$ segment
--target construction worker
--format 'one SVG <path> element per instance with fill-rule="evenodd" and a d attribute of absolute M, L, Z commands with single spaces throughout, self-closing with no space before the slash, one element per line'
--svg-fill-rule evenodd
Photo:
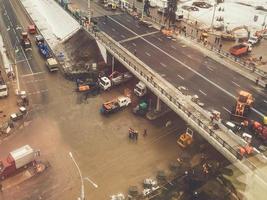
<path fill-rule="evenodd" d="M 144 129 L 144 131 L 143 136 L 146 137 L 147 135 L 147 129 Z"/>

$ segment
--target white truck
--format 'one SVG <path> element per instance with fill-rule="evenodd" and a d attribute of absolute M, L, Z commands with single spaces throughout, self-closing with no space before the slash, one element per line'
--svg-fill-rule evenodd
<path fill-rule="evenodd" d="M 1 75 L 0 76 L 0 98 L 7 97 L 8 95 L 8 88 L 6 84 Z"/>
<path fill-rule="evenodd" d="M 132 74 L 128 72 L 122 73 L 116 71 L 114 72 L 108 77 L 101 77 L 99 82 L 99 86 L 104 90 L 108 90 L 109 89 L 113 86 L 115 86 L 128 81 L 129 80 L 133 78 L 133 76 Z"/>
<path fill-rule="evenodd" d="M 28 145 L 25 145 L 9 153 L 8 157 L 0 160 L 0 177 L 2 180 L 9 176 L 13 175 L 14 174 L 20 169 L 24 167 L 25 168 L 32 165 L 36 164 L 35 158 L 40 155 L 40 151 L 36 151 Z"/>
<path fill-rule="evenodd" d="M 146 95 L 147 91 L 147 87 L 146 86 L 143 82 L 140 81 L 135 85 L 134 92 L 138 97 L 144 97 L 142 96 Z"/>
<path fill-rule="evenodd" d="M 113 100 L 103 103 L 103 104 L 100 111 L 103 114 L 107 114 L 116 112 L 120 110 L 125 107 L 126 107 L 131 104 L 131 99 L 129 97 L 125 96 L 119 96 L 119 97 Z"/>
<path fill-rule="evenodd" d="M 56 59 L 54 58 L 48 58 L 45 63 L 50 73 L 51 72 L 58 71 L 59 69 L 59 65 Z"/>

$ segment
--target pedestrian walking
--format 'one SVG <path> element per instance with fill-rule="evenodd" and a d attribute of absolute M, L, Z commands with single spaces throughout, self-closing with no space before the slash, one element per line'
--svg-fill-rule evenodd
<path fill-rule="evenodd" d="M 147 135 L 147 129 L 144 129 L 144 131 L 143 136 L 146 137 Z"/>
<path fill-rule="evenodd" d="M 261 56 L 260 56 L 259 59 L 261 62 L 263 57 Z"/>
<path fill-rule="evenodd" d="M 137 52 L 136 48 L 134 51 L 134 55 L 136 56 Z"/>
<path fill-rule="evenodd" d="M 0 184 L 0 192 L 3 192 L 3 187 L 1 183 Z"/>

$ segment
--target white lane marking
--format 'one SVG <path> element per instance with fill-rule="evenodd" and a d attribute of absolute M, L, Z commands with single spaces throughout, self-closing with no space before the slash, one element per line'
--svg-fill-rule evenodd
<path fill-rule="evenodd" d="M 171 44 L 171 48 L 176 49 L 176 47 L 172 45 Z"/>
<path fill-rule="evenodd" d="M 190 55 L 188 55 L 186 56 L 192 59 L 192 56 Z"/>
<path fill-rule="evenodd" d="M 210 80 L 206 77 L 189 66 L 173 56 L 169 54 L 154 44 L 142 37 L 139 37 L 143 40 L 161 52 L 177 62 L 189 70 L 193 72 L 199 76 L 200 77 L 207 81 L 207 82 L 211 84 L 215 87 L 222 91 L 231 97 L 235 99 L 236 99 L 236 96 L 232 94 L 217 84 Z M 138 36 L 138 34 L 122 24 L 114 19 L 112 17 L 108 16 L 111 20 L 115 22 L 130 32 Z M 262 117 L 266 116 L 265 115 L 259 111 L 254 108 L 252 108 L 253 111 Z M 185 47 L 186 47 L 186 45 L 182 46 Z"/>
<path fill-rule="evenodd" d="M 181 75 L 177 74 L 177 75 L 180 79 L 184 80 L 184 79 Z"/>
<path fill-rule="evenodd" d="M 121 34 L 121 37 L 123 38 L 127 37 L 125 35 Z"/>
<path fill-rule="evenodd" d="M 45 79 L 41 79 L 37 80 L 26 81 L 23 83 L 27 83 L 28 85 L 28 83 L 41 82 L 47 80 Z"/>
<path fill-rule="evenodd" d="M 223 109 L 229 113 L 231 113 L 231 111 L 224 107 L 222 107 Z"/>
<path fill-rule="evenodd" d="M 160 62 L 160 65 L 165 68 L 168 66 L 164 63 Z"/>
<path fill-rule="evenodd" d="M 113 31 L 115 32 L 116 31 L 113 27 L 112 30 Z"/>
<path fill-rule="evenodd" d="M 139 35 L 132 37 L 130 37 L 130 38 L 119 41 L 119 43 L 122 43 L 127 42 L 133 40 L 135 40 L 141 37 L 152 35 L 159 32 L 160 31 L 153 31 L 155 32 L 150 32 L 145 34 Z"/>
<path fill-rule="evenodd" d="M 165 77 L 167 75 L 165 74 L 161 74 L 162 77 Z"/>
<path fill-rule="evenodd" d="M 45 90 L 40 90 L 35 92 L 29 93 L 27 94 L 29 95 L 33 95 L 43 93 L 48 92 L 48 89 L 43 89 Z"/>
<path fill-rule="evenodd" d="M 21 77 L 26 77 L 30 76 L 37 75 L 45 73 L 43 70 L 42 72 L 38 72 L 29 74 L 21 75 Z"/>
<path fill-rule="evenodd" d="M 206 96 L 207 96 L 207 94 L 201 90 L 199 88 L 199 92 Z"/>
<path fill-rule="evenodd" d="M 150 57 L 151 55 L 147 52 L 145 52 L 146 55 Z"/>
<path fill-rule="evenodd" d="M 105 25 L 106 23 L 103 21 L 102 23 Z"/>
<path fill-rule="evenodd" d="M 164 41 L 160 38 L 156 38 L 160 41 Z"/>
<path fill-rule="evenodd" d="M 132 22 L 128 19 L 126 19 L 127 22 Z"/>
<path fill-rule="evenodd" d="M 206 66 L 208 70 L 213 71 L 214 71 L 212 67 L 208 66 Z"/>
<path fill-rule="evenodd" d="M 131 44 L 136 47 L 137 45 L 134 43 Z"/>
<path fill-rule="evenodd" d="M 238 87 L 242 87 L 240 85 L 233 81 L 231 81 L 232 83 Z"/>

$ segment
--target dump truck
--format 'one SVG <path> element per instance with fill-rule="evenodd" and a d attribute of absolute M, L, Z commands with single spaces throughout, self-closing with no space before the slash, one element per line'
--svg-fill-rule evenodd
<path fill-rule="evenodd" d="M 133 76 L 131 73 L 127 72 L 122 73 L 115 71 L 108 77 L 105 76 L 100 78 L 99 83 L 100 87 L 104 90 L 108 90 L 109 89 L 113 86 L 120 85 L 122 83 L 126 82 L 134 77 Z"/>
<path fill-rule="evenodd" d="M 59 69 L 59 64 L 55 58 L 48 58 L 45 63 L 47 68 L 48 68 L 49 72 L 52 72 L 60 70 Z"/>
<path fill-rule="evenodd" d="M 8 95 L 8 88 L 2 76 L 0 74 L 0 98 L 7 97 Z"/>
<path fill-rule="evenodd" d="M 181 135 L 180 136 L 177 141 L 177 144 L 183 148 L 185 148 L 191 144 L 192 144 L 193 140 L 193 130 L 192 130 L 189 128 L 187 128 L 185 133 L 184 133 Z"/>
<path fill-rule="evenodd" d="M 236 100 L 236 103 L 232 110 L 231 115 L 231 119 L 234 120 L 238 119 L 242 119 L 242 120 L 247 118 L 252 106 L 254 99 L 251 93 L 245 91 L 241 91 L 240 90 L 239 95 Z"/>
<path fill-rule="evenodd" d="M 114 113 L 120 110 L 125 107 L 127 107 L 130 103 L 131 105 L 131 99 L 129 97 L 125 96 L 121 96 L 117 98 L 111 101 L 110 101 L 103 103 L 102 108 L 101 106 L 100 112 L 103 114 L 107 114 Z"/>
<path fill-rule="evenodd" d="M 251 46 L 248 44 L 242 43 L 244 44 L 239 44 L 234 46 L 230 48 L 229 52 L 233 55 L 238 57 L 246 54 L 250 52 L 251 52 Z"/>
<path fill-rule="evenodd" d="M 134 114 L 138 115 L 142 115 L 142 116 L 146 114 L 148 111 L 148 103 L 144 101 L 140 102 L 137 106 L 132 109 L 134 110 L 132 110 Z"/>
<path fill-rule="evenodd" d="M 28 37 L 28 33 L 26 32 L 22 32 L 21 35 L 21 46 L 22 46 L 24 50 L 31 50 L 31 42 L 29 38 Z"/>
<path fill-rule="evenodd" d="M 7 157 L 5 159 L 1 159 L 0 162 L 0 176 L 1 180 L 2 180 L 17 173 L 20 169 L 26 168 L 30 166 L 34 166 L 36 163 L 36 162 L 35 158 L 40 155 L 40 151 L 36 151 L 28 145 L 25 145 L 9 153 Z"/>
<path fill-rule="evenodd" d="M 143 82 L 140 81 L 135 85 L 134 92 L 138 97 L 144 97 L 142 96 L 146 95 L 147 91 L 147 87 L 146 86 Z"/>

